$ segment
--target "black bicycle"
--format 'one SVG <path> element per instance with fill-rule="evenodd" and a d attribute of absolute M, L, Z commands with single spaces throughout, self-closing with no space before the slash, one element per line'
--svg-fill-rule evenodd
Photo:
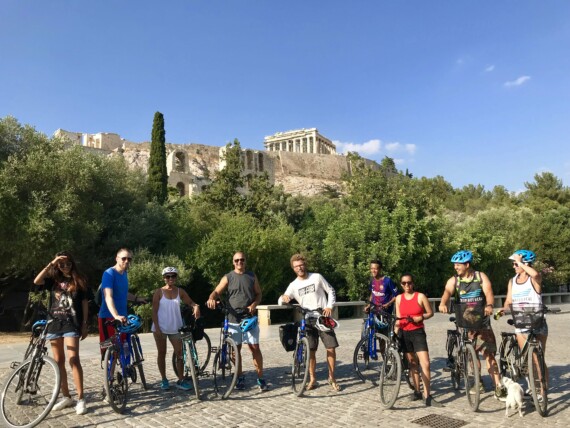
<path fill-rule="evenodd" d="M 9 427 L 33 427 L 39 424 L 49 413 L 55 404 L 60 391 L 60 373 L 58 365 L 51 357 L 47 356 L 46 338 L 47 332 L 47 327 L 51 320 L 40 320 L 33 325 L 30 343 L 25 353 L 25 358 L 23 362 L 13 362 L 10 368 L 15 369 L 9 376 L 2 389 L 0 396 L 0 413 L 4 424 Z"/>
<path fill-rule="evenodd" d="M 453 387 L 456 391 L 460 388 L 462 379 L 464 384 L 464 390 L 469 404 L 472 411 L 477 411 L 480 401 L 480 369 L 477 354 L 472 342 L 468 336 L 468 331 L 484 328 L 483 322 L 485 317 L 483 303 L 455 303 L 456 316 L 449 317 L 449 320 L 455 324 L 455 330 L 447 330 L 446 348 L 448 355 L 448 362 L 447 367 L 443 370 L 450 372 Z"/>
<path fill-rule="evenodd" d="M 546 416 L 548 409 L 548 388 L 547 371 L 542 346 L 536 335 L 536 331 L 544 325 L 544 314 L 548 312 L 560 312 L 558 308 L 548 308 L 542 305 L 529 305 L 525 306 L 511 306 L 512 319 L 508 319 L 507 323 L 521 329 L 528 329 L 528 337 L 521 351 L 519 347 L 515 333 L 507 332 L 501 332 L 501 343 L 499 347 L 499 368 L 501 376 L 506 376 L 515 381 L 528 376 L 528 384 L 534 405 L 540 416 Z"/>

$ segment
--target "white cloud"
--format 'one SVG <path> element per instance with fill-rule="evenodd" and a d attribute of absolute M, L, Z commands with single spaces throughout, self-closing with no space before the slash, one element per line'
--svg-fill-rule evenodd
<path fill-rule="evenodd" d="M 392 142 L 394 143 L 389 143 L 385 144 L 386 151 L 390 153 L 400 153 L 405 152 L 409 154 L 410 155 L 414 155 L 416 150 L 416 145 L 414 144 L 404 144 L 397 142 Z"/>
<path fill-rule="evenodd" d="M 359 144 L 350 142 L 346 142 L 334 141 L 333 142 L 337 147 L 337 151 L 343 153 L 352 152 L 356 152 L 362 155 L 366 155 L 368 156 L 380 153 L 381 149 L 382 143 L 379 139 L 374 139 L 368 141 L 364 143 Z"/>
<path fill-rule="evenodd" d="M 393 158 L 395 165 L 399 166 L 405 163 L 405 159 L 399 158 L 395 158 L 394 159 Z"/>
<path fill-rule="evenodd" d="M 511 87 L 520 86 L 522 85 L 531 79 L 531 78 L 532 77 L 524 75 L 526 76 L 521 76 L 514 80 L 505 82 L 504 85 L 506 87 Z"/>
<path fill-rule="evenodd" d="M 490 65 L 483 70 L 486 72 L 490 72 L 494 71 L 495 67 L 495 65 Z"/>

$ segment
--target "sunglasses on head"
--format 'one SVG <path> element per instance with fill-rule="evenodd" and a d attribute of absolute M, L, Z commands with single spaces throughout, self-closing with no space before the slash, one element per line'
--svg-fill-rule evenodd
<path fill-rule="evenodd" d="M 245 262 L 245 258 L 236 258 L 238 259 L 234 259 L 234 261 L 235 263 L 240 262 Z"/>
<path fill-rule="evenodd" d="M 124 262 L 128 260 L 128 262 L 132 262 L 133 258 L 131 257 L 121 257 L 120 259 Z"/>
<path fill-rule="evenodd" d="M 164 278 L 167 279 L 177 278 L 177 275 L 175 274 L 170 274 L 168 275 L 164 275 Z"/>

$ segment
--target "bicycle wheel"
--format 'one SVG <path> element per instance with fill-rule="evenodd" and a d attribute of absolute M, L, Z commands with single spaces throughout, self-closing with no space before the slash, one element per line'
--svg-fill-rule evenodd
<path fill-rule="evenodd" d="M 146 391 L 148 388 L 144 371 L 143 364 L 142 349 L 140 344 L 140 340 L 136 334 L 131 335 L 131 343 L 133 351 L 133 361 L 132 365 L 137 369 L 140 375 L 140 380 L 141 384 Z"/>
<path fill-rule="evenodd" d="M 461 382 L 461 367 L 462 365 L 460 359 L 461 357 L 459 351 L 460 346 L 459 343 L 456 343 L 452 352 L 453 363 L 453 367 L 451 368 L 450 373 L 452 384 L 454 390 L 459 390 Z"/>
<path fill-rule="evenodd" d="M 461 352 L 463 374 L 465 385 L 465 392 L 472 411 L 477 411 L 480 399 L 480 374 L 477 355 L 472 344 L 467 342 Z"/>
<path fill-rule="evenodd" d="M 107 400 L 115 412 L 122 413 L 126 407 L 128 391 L 128 376 L 123 376 L 123 372 L 118 352 L 112 347 L 108 347 L 105 353 L 104 360 L 104 384 Z"/>
<path fill-rule="evenodd" d="M 184 342 L 184 346 L 183 355 L 184 359 L 185 371 L 191 376 L 195 393 L 196 399 L 200 400 L 200 392 L 198 380 L 199 380 L 198 369 L 199 371 L 199 362 L 195 344 L 193 340 L 189 340 Z"/>
<path fill-rule="evenodd" d="M 204 373 L 210 361 L 211 353 L 211 343 L 210 339 L 206 333 L 204 333 L 203 337 L 204 338 L 198 341 L 194 341 L 195 348 L 198 356 L 198 360 L 200 363 L 198 374 L 199 375 Z"/>
<path fill-rule="evenodd" d="M 9 427 L 33 427 L 40 423 L 49 413 L 57 400 L 60 388 L 60 372 L 57 364 L 52 358 L 45 356 L 43 358 L 29 359 L 23 362 L 9 377 L 3 387 L 0 399 L 1 417 L 5 425 Z"/>
<path fill-rule="evenodd" d="M 547 412 L 547 378 L 545 361 L 541 346 L 534 344 L 530 346 L 528 354 L 528 365 L 529 385 L 534 404 L 540 416 L 546 416 Z"/>
<path fill-rule="evenodd" d="M 367 336 L 361 339 L 356 346 L 353 357 L 353 366 L 359 378 L 364 382 L 368 381 L 377 386 L 382 364 L 382 357 L 381 353 L 386 347 L 389 339 L 382 334 L 376 333 L 374 336 L 372 349 L 369 349 L 369 337 Z"/>
<path fill-rule="evenodd" d="M 302 396 L 309 378 L 309 356 L 310 352 L 308 339 L 304 337 L 299 340 L 293 353 L 292 372 L 292 388 L 296 396 Z"/>
<path fill-rule="evenodd" d="M 402 362 L 402 375 L 408 386 L 411 390 L 415 391 L 414 381 L 413 380 L 412 373 L 409 367 L 409 363 L 405 355 L 400 354 L 400 358 Z"/>
<path fill-rule="evenodd" d="M 398 353 L 394 348 L 390 348 L 384 353 L 383 363 L 381 368 L 379 381 L 380 397 L 381 406 L 385 409 L 388 409 L 392 407 L 397 399 L 400 387 L 402 370 L 401 361 Z"/>
<path fill-rule="evenodd" d="M 239 365 L 240 356 L 236 345 L 232 338 L 226 337 L 223 341 L 222 345 L 215 355 L 213 367 L 214 383 L 216 392 L 223 399 L 229 397 L 237 382 L 238 375 L 237 368 Z"/>

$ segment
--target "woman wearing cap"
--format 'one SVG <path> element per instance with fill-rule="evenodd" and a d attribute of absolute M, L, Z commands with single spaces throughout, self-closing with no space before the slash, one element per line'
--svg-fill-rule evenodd
<path fill-rule="evenodd" d="M 66 347 L 78 399 L 75 409 L 78 416 L 87 412 L 83 389 L 83 372 L 79 356 L 79 341 L 84 339 L 87 335 L 88 304 L 86 279 L 78 270 L 71 254 L 65 251 L 57 253 L 55 257 L 34 279 L 34 285 L 44 285 L 50 292 L 49 315 L 51 321 L 47 328 L 47 337 L 50 341 L 53 356 L 59 367 L 61 376 L 61 391 L 63 398 L 54 406 L 53 410 L 62 410 L 75 404 L 69 390 L 65 365 L 65 358 L 64 343 Z"/>
<path fill-rule="evenodd" d="M 401 332 L 402 344 L 404 353 L 410 364 L 410 369 L 414 382 L 415 390 L 411 400 L 414 401 L 422 399 L 422 394 L 420 390 L 420 370 L 423 386 L 424 384 L 424 395 L 423 399 L 426 406 L 430 406 L 441 407 L 442 405 L 432 397 L 430 389 L 430 383 L 431 379 L 429 351 L 427 341 L 424 325 L 424 320 L 433 317 L 433 312 L 430 304 L 425 294 L 414 291 L 414 280 L 411 274 L 407 273 L 402 275 L 400 281 L 404 293 L 397 295 L 395 303 L 397 318 L 408 318 L 406 319 L 398 320 L 396 325 Z M 418 371 L 418 363 L 420 367 Z"/>
<path fill-rule="evenodd" d="M 196 319 L 200 317 L 200 310 L 199 305 L 194 302 L 184 290 L 176 286 L 178 272 L 176 268 L 172 267 L 167 267 L 163 269 L 162 274 L 165 285 L 154 292 L 152 304 L 152 316 L 153 324 L 151 329 L 156 343 L 158 353 L 157 360 L 159 371 L 161 375 L 161 389 L 165 390 L 169 389 L 169 382 L 166 376 L 166 365 L 165 361 L 167 344 L 165 339 L 168 337 L 177 356 L 177 364 L 178 380 L 176 383 L 176 387 L 183 390 L 187 390 L 191 389 L 191 384 L 183 378 L 182 342 L 180 337 L 179 330 L 183 325 L 180 304 L 181 301 L 192 307 L 194 316 Z"/>
<path fill-rule="evenodd" d="M 540 273 L 532 266 L 536 259 L 535 252 L 528 250 L 516 250 L 509 258 L 513 263 L 513 268 L 515 272 L 515 276 L 509 280 L 507 294 L 504 305 L 503 310 L 510 310 L 510 304 L 515 307 L 534 306 L 542 306 L 542 278 Z M 542 346 L 543 352 L 545 355 L 548 332 L 548 327 L 545 318 L 542 327 L 534 331 Z M 528 330 L 516 328 L 515 331 L 519 346 L 522 350 L 528 335 Z"/>

